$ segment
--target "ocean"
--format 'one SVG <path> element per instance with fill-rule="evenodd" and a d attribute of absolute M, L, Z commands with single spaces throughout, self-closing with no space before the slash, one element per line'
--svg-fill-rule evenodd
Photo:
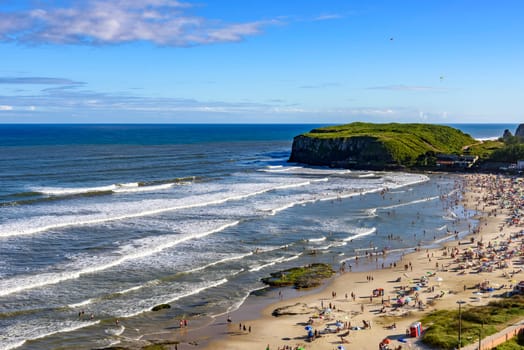
<path fill-rule="evenodd" d="M 336 267 L 345 262 L 355 270 L 370 269 L 388 265 L 417 246 L 431 246 L 467 234 L 472 213 L 457 205 L 457 178 L 453 175 L 414 174 L 398 172 L 369 172 L 306 166 L 287 162 L 293 137 L 317 126 L 312 125 L 12 125 L 0 125 L 0 349 L 93 349 L 136 342 L 145 334 L 173 332 L 179 317 L 189 318 L 193 324 L 206 325 L 215 317 L 232 312 L 242 305 L 251 292 L 265 287 L 259 280 L 278 270 L 318 262 L 329 263 Z M 499 137 L 506 128 L 515 131 L 517 124 L 452 124 L 479 139 Z M 152 313 L 151 307 L 169 302 L 171 309 Z M 384 258 L 368 258 L 367 252 L 388 251 Z"/>

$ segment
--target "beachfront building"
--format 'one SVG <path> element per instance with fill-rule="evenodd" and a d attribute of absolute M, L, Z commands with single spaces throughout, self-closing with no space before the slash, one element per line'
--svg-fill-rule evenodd
<path fill-rule="evenodd" d="M 470 168 L 478 160 L 478 156 L 468 155 L 444 154 L 439 154 L 435 157 L 437 158 L 436 163 L 437 167 L 444 168 Z"/>

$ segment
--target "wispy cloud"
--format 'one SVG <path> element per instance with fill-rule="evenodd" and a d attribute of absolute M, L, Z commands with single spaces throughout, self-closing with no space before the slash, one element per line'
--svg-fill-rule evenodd
<path fill-rule="evenodd" d="M 328 120 L 334 123 L 342 123 L 354 120 L 365 120 L 378 122 L 391 121 L 429 120 L 436 123 L 448 115 L 438 111 L 421 111 L 417 108 L 410 107 L 366 106 L 344 106 L 328 108 L 321 106 L 313 106 L 277 98 L 260 102 L 247 100 L 233 101 L 208 100 L 173 97 L 154 97 L 135 92 L 110 93 L 88 90 L 86 85 L 80 85 L 72 79 L 44 77 L 28 77 L 36 84 L 49 84 L 47 88 L 34 91 L 30 90 L 14 95 L 0 95 L 0 122 L 41 122 L 40 118 L 45 118 L 46 122 L 101 122 L 128 122 L 134 118 L 143 122 L 194 122 L 195 120 L 239 122 L 298 122 L 320 122 Z M 0 77 L 4 84 L 10 83 L 19 84 L 21 80 L 16 77 Z M 328 85 L 337 83 L 322 83 Z"/>
<path fill-rule="evenodd" d="M 420 86 L 398 85 L 386 85 L 388 86 L 383 86 L 369 87 L 368 90 L 380 90 L 401 91 L 426 92 L 448 91 L 444 88 L 433 87 L 429 86 Z"/>
<path fill-rule="evenodd" d="M 212 20 L 188 14 L 191 4 L 173 0 L 116 0 L 112 1 L 96 0 L 87 0 L 82 2 L 75 2 L 70 7 L 56 8 L 37 8 L 26 11 L 12 12 L 0 12 L 0 41 L 34 44 L 73 44 L 96 45 L 125 43 L 136 41 L 145 41 L 167 46 L 188 46 L 226 42 L 233 42 L 242 40 L 246 37 L 259 34 L 264 26 L 278 23 L 278 21 L 257 21 L 242 23 L 224 23 L 218 20 Z"/>
<path fill-rule="evenodd" d="M 38 85 L 70 85 L 77 86 L 82 85 L 85 83 L 74 81 L 69 79 L 50 77 L 0 77 L 0 84 L 15 84 Z"/>
<path fill-rule="evenodd" d="M 315 21 L 322 21 L 329 20 L 340 19 L 344 18 L 344 16 L 340 14 L 324 14 L 318 16 L 313 19 Z"/>
<path fill-rule="evenodd" d="M 270 108 L 275 104 L 270 104 L 247 102 L 201 101 L 194 99 L 179 98 L 173 97 L 159 98 L 134 95 L 126 93 L 108 93 L 79 89 L 69 89 L 59 87 L 41 90 L 41 94 L 30 94 L 14 96 L 0 96 L 0 110 L 7 111 L 36 111 L 51 113 L 70 113 L 80 111 L 91 113 L 95 117 L 101 113 L 113 115 L 124 114 L 130 112 L 142 113 L 144 115 L 153 114 L 157 112 L 167 113 L 182 112 L 204 112 L 208 114 L 225 113 L 231 114 L 256 112 Z"/>

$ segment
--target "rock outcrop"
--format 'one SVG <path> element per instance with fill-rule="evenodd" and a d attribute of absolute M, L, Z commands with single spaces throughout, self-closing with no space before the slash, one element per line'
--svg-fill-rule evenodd
<path fill-rule="evenodd" d="M 291 155 L 289 161 L 314 165 L 348 168 L 365 169 L 391 169 L 409 167 L 426 167 L 435 165 L 437 154 L 461 154 L 464 148 L 478 142 L 470 136 L 453 127 L 430 124 L 402 124 L 398 123 L 378 124 L 356 122 L 351 124 L 314 129 L 308 133 L 296 136 L 293 142 Z"/>
<path fill-rule="evenodd" d="M 515 135 L 515 136 L 519 137 L 524 138 L 524 124 L 519 124 L 519 125 L 516 130 Z"/>
<path fill-rule="evenodd" d="M 294 138 L 291 156 L 289 161 L 313 165 L 317 165 L 348 168 L 355 167 L 370 168 L 377 167 L 382 168 L 388 165 L 392 166 L 396 166 L 391 155 L 387 150 L 382 142 L 375 138 L 366 136 L 358 137 L 328 138 L 330 139 L 307 137 L 309 136 L 300 135 Z"/>

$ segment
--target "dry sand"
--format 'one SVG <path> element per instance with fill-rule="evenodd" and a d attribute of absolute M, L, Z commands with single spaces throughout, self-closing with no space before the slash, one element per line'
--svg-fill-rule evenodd
<path fill-rule="evenodd" d="M 487 242 L 506 239 L 513 233 L 519 232 L 523 229 L 517 225 L 510 226 L 504 225 L 509 215 L 509 209 L 501 209 L 496 202 L 486 203 L 485 199 L 490 195 L 485 185 L 495 182 L 495 177 L 488 175 L 469 175 L 463 177 L 467 183 L 464 199 L 464 207 L 482 210 L 484 214 L 480 218 L 479 231 L 460 241 L 454 240 L 441 247 L 428 251 L 424 249 L 405 256 L 398 262 L 396 267 L 363 272 L 348 272 L 340 274 L 319 292 L 295 298 L 288 298 L 284 295 L 282 300 L 265 308 L 258 319 L 248 321 L 236 319 L 229 323 L 224 320 L 216 320 L 223 328 L 223 337 L 207 344 L 206 349 L 225 349 L 234 350 L 257 349 L 283 349 L 285 345 L 294 348 L 299 345 L 306 349 L 333 350 L 342 345 L 347 349 L 377 350 L 382 339 L 389 337 L 393 348 L 400 346 L 404 348 L 424 348 L 416 338 L 405 338 L 409 343 L 401 343 L 397 339 L 406 337 L 406 329 L 427 312 L 439 309 L 458 309 L 457 301 L 462 300 L 471 305 L 485 304 L 494 298 L 491 293 L 476 294 L 475 285 L 487 280 L 494 286 L 507 286 L 496 291 L 497 294 L 509 289 L 509 285 L 522 278 L 523 272 L 512 277 L 504 276 L 503 272 L 512 272 L 515 268 L 511 265 L 505 269 L 496 269 L 491 272 L 473 272 L 473 268 L 467 268 L 462 272 L 455 270 L 458 265 L 450 255 L 451 251 L 455 248 L 462 250 L 475 246 L 477 241 Z M 397 291 L 403 287 L 411 288 L 420 276 L 430 276 L 428 285 L 420 290 L 418 298 L 425 305 L 421 310 L 413 301 L 408 305 L 395 309 L 386 307 L 386 312 L 380 312 L 385 302 L 389 299 L 393 305 L 397 298 Z M 345 337 L 346 343 L 342 343 L 340 335 L 348 331 L 343 329 L 337 333 L 329 333 L 325 331 L 326 326 L 334 330 L 336 320 L 350 323 L 352 327 L 363 327 L 363 320 L 371 321 L 371 328 L 350 331 L 350 335 Z M 314 317 L 312 326 L 322 335 L 312 341 L 307 341 L 305 328 L 310 316 Z M 274 309 L 287 307 L 303 314 L 275 317 L 271 315 Z M 328 307 L 330 302 L 333 310 L 324 319 L 316 318 L 322 308 Z M 373 290 L 382 287 L 385 292 L 383 297 L 369 298 Z M 251 332 L 239 330 L 239 322 L 251 327 Z M 471 236 L 475 238 L 475 244 L 469 244 Z M 396 330 L 386 327 L 396 323 Z M 357 297 L 352 301 L 351 293 Z M 394 282 L 399 277 L 402 282 Z M 443 297 L 434 298 L 437 294 Z M 406 271 L 404 265 L 409 264 Z M 371 282 L 369 276 L 374 277 Z"/>

